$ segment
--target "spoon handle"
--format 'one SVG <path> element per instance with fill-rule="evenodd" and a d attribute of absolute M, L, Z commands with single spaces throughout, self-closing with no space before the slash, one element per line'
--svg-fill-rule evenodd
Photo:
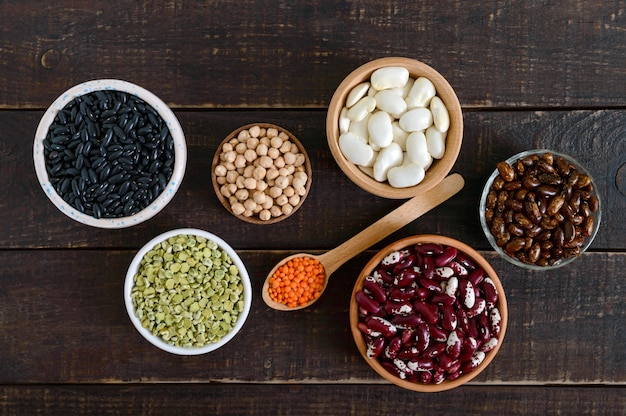
<path fill-rule="evenodd" d="M 319 258 L 325 269 L 328 277 L 343 264 L 373 245 L 421 216 L 459 192 L 464 187 L 464 178 L 458 174 L 451 174 L 445 178 L 437 185 L 428 191 L 413 197 L 403 204 L 337 247 L 323 254 Z"/>

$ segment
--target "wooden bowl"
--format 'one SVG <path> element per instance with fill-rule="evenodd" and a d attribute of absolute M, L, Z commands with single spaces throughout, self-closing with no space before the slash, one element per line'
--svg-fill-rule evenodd
<path fill-rule="evenodd" d="M 461 146 L 463 134 L 463 121 L 460 103 L 453 89 L 444 77 L 433 68 L 417 60 L 401 57 L 388 57 L 371 61 L 357 68 L 346 77 L 337 88 L 330 102 L 326 122 L 326 130 L 328 142 L 332 154 L 342 171 L 357 185 L 363 189 L 375 195 L 392 199 L 402 199 L 414 196 L 431 188 L 441 181 L 451 170 L 457 159 Z M 435 160 L 426 172 L 424 179 L 417 185 L 405 188 L 394 188 L 387 182 L 379 182 L 365 173 L 357 166 L 346 159 L 339 147 L 339 117 L 349 93 L 355 86 L 370 79 L 371 74 L 377 69 L 391 66 L 400 66 L 408 69 L 410 76 L 415 79 L 422 76 L 427 78 L 434 84 L 437 94 L 447 108 L 450 118 L 450 126 L 447 133 L 445 154 L 442 159 Z"/>
<path fill-rule="evenodd" d="M 272 224 L 286 219 L 297 211 L 303 204 L 309 192 L 312 181 L 312 169 L 310 159 L 302 143 L 289 131 L 279 126 L 268 123 L 251 123 L 235 130 L 228 135 L 219 145 L 212 161 L 211 172 L 213 187 L 220 202 L 226 210 L 236 217 L 244 221 L 255 224 Z M 221 186 L 218 182 L 215 170 L 220 161 L 220 157 L 224 144 L 230 142 L 233 138 L 237 138 L 240 132 L 244 130 L 248 130 L 254 126 L 258 126 L 263 129 L 273 128 L 286 134 L 291 142 L 295 144 L 299 150 L 304 156 L 304 171 L 307 175 L 304 195 L 300 195 L 300 199 L 289 214 L 283 214 L 279 216 L 273 216 L 267 220 L 263 220 L 257 215 L 247 216 L 233 212 L 229 200 L 220 191 Z M 248 162 L 248 165 L 254 164 L 256 162 Z"/>
<path fill-rule="evenodd" d="M 479 253 L 465 244 L 454 239 L 437 235 L 418 235 L 402 239 L 391 244 L 380 251 L 366 264 L 357 280 L 352 293 L 349 312 L 352 335 L 359 351 L 367 363 L 383 378 L 400 387 L 419 392 L 437 392 L 451 389 L 468 382 L 480 374 L 494 358 L 502 344 L 506 332 L 508 317 L 508 309 L 505 294 L 500 280 L 493 268 Z M 445 380 L 439 384 L 426 384 L 402 379 L 386 370 L 378 359 L 368 357 L 365 337 L 358 327 L 359 319 L 359 307 L 355 299 L 356 294 L 363 288 L 366 276 L 373 274 L 380 262 L 391 253 L 420 243 L 435 243 L 456 248 L 484 270 L 486 276 L 490 277 L 494 284 L 499 296 L 496 306 L 501 316 L 499 337 L 497 345 L 490 351 L 485 353 L 485 357 L 481 364 L 469 372 L 461 374 L 456 380 Z"/>

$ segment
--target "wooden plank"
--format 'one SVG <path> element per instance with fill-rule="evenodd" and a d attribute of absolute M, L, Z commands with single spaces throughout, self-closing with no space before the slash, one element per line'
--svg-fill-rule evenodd
<path fill-rule="evenodd" d="M 299 4 L 289 1 L 216 1 L 199 4 L 123 0 L 114 2 L 99 0 L 84 6 L 67 0 L 50 4 L 29 5 L 18 2 L 1 2 L 0 14 L 0 108 L 44 108 L 69 87 L 89 79 L 112 77 L 139 83 L 176 107 L 220 108 L 224 107 L 325 108 L 341 79 L 360 64 L 382 56 L 409 56 L 423 61 L 440 71 L 456 90 L 462 104 L 467 107 L 571 107 L 625 106 L 626 81 L 622 70 L 626 46 L 626 38 L 620 34 L 626 22 L 623 2 L 570 0 L 553 4 L 542 2 L 459 2 L 448 0 L 434 3 L 410 2 L 394 6 L 383 0 L 340 2 L 309 1 Z"/>
<path fill-rule="evenodd" d="M 154 415 L 188 415 L 209 414 L 246 415 L 367 415 L 418 414 L 507 415 L 539 414 L 548 416 L 566 414 L 623 415 L 626 411 L 626 401 L 623 388 L 607 386 L 602 387 L 464 386 L 453 390 L 432 395 L 415 393 L 388 385 L 303 385 L 297 384 L 275 385 L 179 384 L 156 385 L 43 386 L 0 386 L 0 413 L 7 415 L 36 414 L 46 415 L 71 414 L 108 415 L 113 414 Z"/>
<path fill-rule="evenodd" d="M 242 331 L 224 348 L 203 356 L 182 357 L 160 351 L 143 339 L 132 326 L 125 311 L 122 295 L 124 275 L 134 254 L 130 251 L 70 250 L 1 250 L 0 255 L 0 352 L 0 384 L 50 383 L 233 382 L 378 383 L 382 380 L 359 355 L 349 330 L 348 307 L 352 286 L 361 269 L 375 252 L 369 251 L 348 262 L 334 274 L 324 295 L 314 306 L 300 311 L 282 312 L 271 310 L 262 301 L 260 291 L 265 275 L 278 260 L 294 252 L 242 251 L 241 255 L 253 281 L 253 303 L 251 313 Z M 626 285 L 621 284 L 626 268 L 626 253 L 590 253 L 569 266 L 550 272 L 525 272 L 488 253 L 484 253 L 502 279 L 508 301 L 510 320 L 504 343 L 497 357 L 475 381 L 480 384 L 583 384 L 596 385 L 625 383 L 626 338 L 621 336 L 626 314 L 622 304 L 626 294 Z"/>
<path fill-rule="evenodd" d="M 0 227 L 3 237 L 0 248 L 47 247 L 137 248 L 152 236 L 173 228 L 189 226 L 203 228 L 218 234 L 239 249 L 255 249 L 261 246 L 279 249 L 330 249 L 341 243 L 398 206 L 402 202 L 372 196 L 354 185 L 337 166 L 329 150 L 324 129 L 326 112 L 281 110 L 246 112 L 214 111 L 181 111 L 177 113 L 187 137 L 189 154 L 187 171 L 181 188 L 169 206 L 152 220 L 125 230 L 96 230 L 74 222 L 55 208 L 37 183 L 32 162 L 32 139 L 41 111 L 0 111 L 0 188 L 6 197 L 0 198 Z M 621 219 L 626 207 L 626 166 L 623 157 L 626 152 L 623 127 L 626 123 L 626 113 L 618 110 L 533 112 L 467 111 L 464 116 L 465 132 L 460 157 L 453 169 L 465 178 L 466 186 L 458 195 L 382 242 L 379 247 L 403 234 L 438 233 L 461 239 L 474 247 L 485 249 L 489 247 L 479 223 L 478 204 L 484 183 L 497 163 L 525 149 L 546 148 L 566 152 L 588 167 L 597 182 L 604 208 L 601 228 L 591 248 L 595 250 L 622 250 L 626 248 L 626 223 Z M 256 121 L 272 122 L 291 130 L 305 145 L 313 163 L 313 183 L 310 194 L 301 209 L 288 220 L 269 226 L 248 224 L 227 213 L 214 194 L 210 180 L 211 161 L 219 142 L 236 127 Z"/>

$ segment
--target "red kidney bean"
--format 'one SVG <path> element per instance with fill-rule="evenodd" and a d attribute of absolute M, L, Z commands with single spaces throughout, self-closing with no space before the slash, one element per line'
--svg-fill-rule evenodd
<path fill-rule="evenodd" d="M 406 376 L 410 376 L 414 374 L 414 371 L 408 366 L 406 362 L 400 359 L 393 359 L 393 364 L 397 367 L 400 372 L 405 374 Z"/>
<path fill-rule="evenodd" d="M 465 373 L 470 372 L 481 364 L 485 357 L 485 353 L 481 351 L 475 351 L 475 352 L 470 359 L 470 360 L 464 362 L 461 367 L 461 371 Z"/>
<path fill-rule="evenodd" d="M 419 244 L 414 247 L 415 252 L 416 252 L 423 255 L 438 255 L 444 252 L 444 248 L 442 245 L 434 243 L 421 243 L 423 244 Z"/>
<path fill-rule="evenodd" d="M 393 268 L 393 273 L 396 274 L 400 273 L 402 270 L 407 268 L 412 267 L 416 260 L 416 256 L 414 255 L 408 255 L 397 263 Z"/>
<path fill-rule="evenodd" d="M 407 301 L 395 302 L 397 301 L 388 300 L 383 306 L 385 312 L 389 315 L 405 315 L 410 314 L 413 310 L 411 303 Z"/>
<path fill-rule="evenodd" d="M 438 342 L 446 342 L 448 338 L 448 334 L 449 332 L 440 327 L 436 325 L 429 325 L 429 330 L 431 338 L 431 340 Z"/>
<path fill-rule="evenodd" d="M 361 290 L 356 293 L 355 299 L 359 306 L 368 312 L 372 313 L 376 313 L 380 311 L 380 304 L 370 297 L 364 290 Z"/>
<path fill-rule="evenodd" d="M 402 379 L 406 379 L 407 375 L 403 372 L 391 361 L 381 361 L 382 366 L 390 373 L 395 375 L 399 378 Z"/>
<path fill-rule="evenodd" d="M 381 335 L 388 339 L 392 336 L 397 332 L 397 328 L 387 320 L 381 317 L 376 316 L 372 316 L 365 322 L 371 330 L 381 333 Z"/>
<path fill-rule="evenodd" d="M 364 280 L 364 288 L 371 296 L 375 300 L 379 303 L 382 303 L 386 301 L 386 294 L 381 284 L 375 277 L 371 276 L 367 276 Z"/>
<path fill-rule="evenodd" d="M 440 284 L 436 281 L 433 279 L 427 279 L 423 277 L 419 277 L 418 276 L 417 281 L 421 287 L 423 287 L 427 289 L 431 292 L 437 293 L 441 293 L 442 292 L 442 288 Z"/>
<path fill-rule="evenodd" d="M 488 352 L 494 349 L 498 344 L 498 338 L 494 337 L 492 337 L 481 345 L 480 350 L 480 351 L 484 352 Z"/>
<path fill-rule="evenodd" d="M 400 250 L 399 250 L 388 254 L 388 255 L 384 257 L 381 263 L 381 266 L 386 268 L 390 268 L 394 266 L 400 262 L 406 256 L 406 252 L 404 252 Z"/>
<path fill-rule="evenodd" d="M 444 281 L 448 279 L 453 276 L 454 276 L 454 271 L 451 267 L 447 266 L 443 266 L 445 267 L 440 267 L 436 268 L 433 272 L 433 278 L 435 278 L 440 281 Z"/>
<path fill-rule="evenodd" d="M 478 323 L 477 325 L 479 334 L 479 338 L 484 342 L 488 341 L 492 336 L 491 331 L 491 327 L 488 316 L 484 312 L 478 316 Z"/>
<path fill-rule="evenodd" d="M 485 300 L 490 306 L 495 306 L 496 302 L 497 304 L 498 296 L 497 289 L 494 282 L 488 277 L 483 280 L 481 287 L 484 294 Z"/>
<path fill-rule="evenodd" d="M 392 338 L 387 345 L 384 351 L 385 356 L 390 359 L 395 359 L 402 346 L 402 343 L 401 338 L 396 336 L 397 337 Z"/>
<path fill-rule="evenodd" d="M 377 332 L 368 327 L 366 323 L 364 322 L 359 322 L 358 324 L 358 328 L 364 335 L 372 337 L 378 337 L 382 334 L 379 332 Z"/>
<path fill-rule="evenodd" d="M 402 360 L 410 360 L 415 358 L 419 356 L 420 352 L 415 346 L 413 346 L 406 348 L 402 349 L 398 352 L 397 357 L 398 358 Z"/>
<path fill-rule="evenodd" d="M 417 274 L 414 270 L 410 269 L 403 269 L 399 274 L 395 276 L 394 281 L 394 285 L 401 288 L 408 286 L 417 278 Z"/>
<path fill-rule="evenodd" d="M 430 327 L 425 323 L 421 323 L 423 324 L 418 325 L 416 332 L 416 346 L 419 351 L 425 351 L 430 344 L 431 335 L 430 334 Z"/>
<path fill-rule="evenodd" d="M 457 331 L 451 331 L 446 342 L 446 352 L 450 357 L 454 358 L 458 358 L 461 352 L 462 344 L 462 340 L 459 336 Z"/>
<path fill-rule="evenodd" d="M 494 337 L 499 337 L 501 330 L 501 316 L 497 307 L 495 307 L 490 310 L 489 315 L 489 320 L 491 332 Z"/>
<path fill-rule="evenodd" d="M 466 337 L 463 341 L 462 351 L 458 358 L 461 363 L 468 361 L 472 357 L 474 353 L 478 348 L 478 343 L 475 338 L 470 337 Z"/>
<path fill-rule="evenodd" d="M 413 305 L 415 311 L 421 314 L 425 321 L 429 324 L 435 324 L 438 320 L 437 307 L 424 302 L 426 301 L 417 300 Z"/>
<path fill-rule="evenodd" d="M 469 273 L 467 269 L 459 263 L 455 261 L 451 261 L 448 265 L 453 271 L 455 275 L 459 277 L 463 277 L 468 276 Z"/>
<path fill-rule="evenodd" d="M 407 301 L 413 299 L 416 295 L 416 288 L 411 286 L 403 288 L 392 287 L 389 291 L 389 299 L 396 301 Z"/>
<path fill-rule="evenodd" d="M 441 315 L 441 324 L 443 328 L 449 331 L 453 331 L 456 329 L 458 322 L 458 318 L 452 306 L 448 305 L 443 305 L 440 307 Z"/>
<path fill-rule="evenodd" d="M 396 315 L 391 318 L 390 323 L 394 325 L 398 329 L 403 329 L 407 330 L 414 329 L 420 324 L 425 322 L 422 317 L 414 313 L 411 313 L 407 315 Z M 409 331 L 405 331 L 406 334 Z"/>
<path fill-rule="evenodd" d="M 418 299 L 424 301 L 429 297 L 430 293 L 430 292 L 427 288 L 421 287 L 420 287 L 416 289 L 417 300 Z"/>
<path fill-rule="evenodd" d="M 374 358 L 378 357 L 383 350 L 385 346 L 385 339 L 381 337 L 371 339 L 371 341 L 367 343 L 367 347 L 366 354 L 368 358 Z"/>
<path fill-rule="evenodd" d="M 422 357 L 414 357 L 408 362 L 408 366 L 415 371 L 426 371 L 431 370 L 435 368 L 435 363 L 432 358 Z"/>
<path fill-rule="evenodd" d="M 444 249 L 442 253 L 436 256 L 434 260 L 436 267 L 441 267 L 449 264 L 452 260 L 456 258 L 458 251 L 455 247 L 448 246 Z"/>
<path fill-rule="evenodd" d="M 480 298 L 476 300 L 472 308 L 468 309 L 466 312 L 467 316 L 470 320 L 475 317 L 478 316 L 484 312 L 487 307 L 487 303 L 484 298 Z"/>
<path fill-rule="evenodd" d="M 435 267 L 434 265 L 434 261 L 432 257 L 424 257 L 423 260 L 422 270 L 421 270 L 424 277 L 428 279 L 433 279 L 434 277 L 434 271 Z"/>
<path fill-rule="evenodd" d="M 459 282 L 460 297 L 464 306 L 469 309 L 473 307 L 475 303 L 476 297 L 472 283 L 469 280 L 463 279 Z"/>
<path fill-rule="evenodd" d="M 445 293 L 439 293 L 432 295 L 430 299 L 432 303 L 436 304 L 447 305 L 452 305 L 456 302 L 456 298 Z"/>
<path fill-rule="evenodd" d="M 445 352 L 437 356 L 439 367 L 447 372 L 451 367 L 453 365 L 458 361 L 457 359 L 452 357 L 448 354 Z"/>
<path fill-rule="evenodd" d="M 422 354 L 421 356 L 424 357 L 433 358 L 437 357 L 445 351 L 446 343 L 444 342 L 435 342 L 437 343 L 432 343 Z"/>
<path fill-rule="evenodd" d="M 457 251 L 457 255 L 455 259 L 458 262 L 462 265 L 467 269 L 472 271 L 476 269 L 477 269 L 476 263 L 465 254 L 463 252 Z"/>

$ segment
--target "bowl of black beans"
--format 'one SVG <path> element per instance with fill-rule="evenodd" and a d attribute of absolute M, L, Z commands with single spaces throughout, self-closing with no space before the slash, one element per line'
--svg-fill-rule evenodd
<path fill-rule="evenodd" d="M 46 195 L 62 213 L 81 223 L 100 228 L 125 228 L 144 222 L 159 213 L 173 198 L 181 183 L 185 172 L 187 156 L 186 142 L 180 123 L 170 108 L 154 94 L 139 86 L 122 80 L 101 79 L 82 83 L 71 88 L 58 97 L 43 115 L 36 131 L 33 152 L 35 168 L 39 182 Z"/>
<path fill-rule="evenodd" d="M 482 228 L 492 247 L 509 262 L 526 269 L 543 270 L 564 266 L 579 258 L 591 244 L 597 233 L 601 219 L 600 199 L 592 176 L 582 165 L 570 156 L 546 149 L 536 149 L 522 152 L 498 163 L 483 189 L 479 211 Z"/>

